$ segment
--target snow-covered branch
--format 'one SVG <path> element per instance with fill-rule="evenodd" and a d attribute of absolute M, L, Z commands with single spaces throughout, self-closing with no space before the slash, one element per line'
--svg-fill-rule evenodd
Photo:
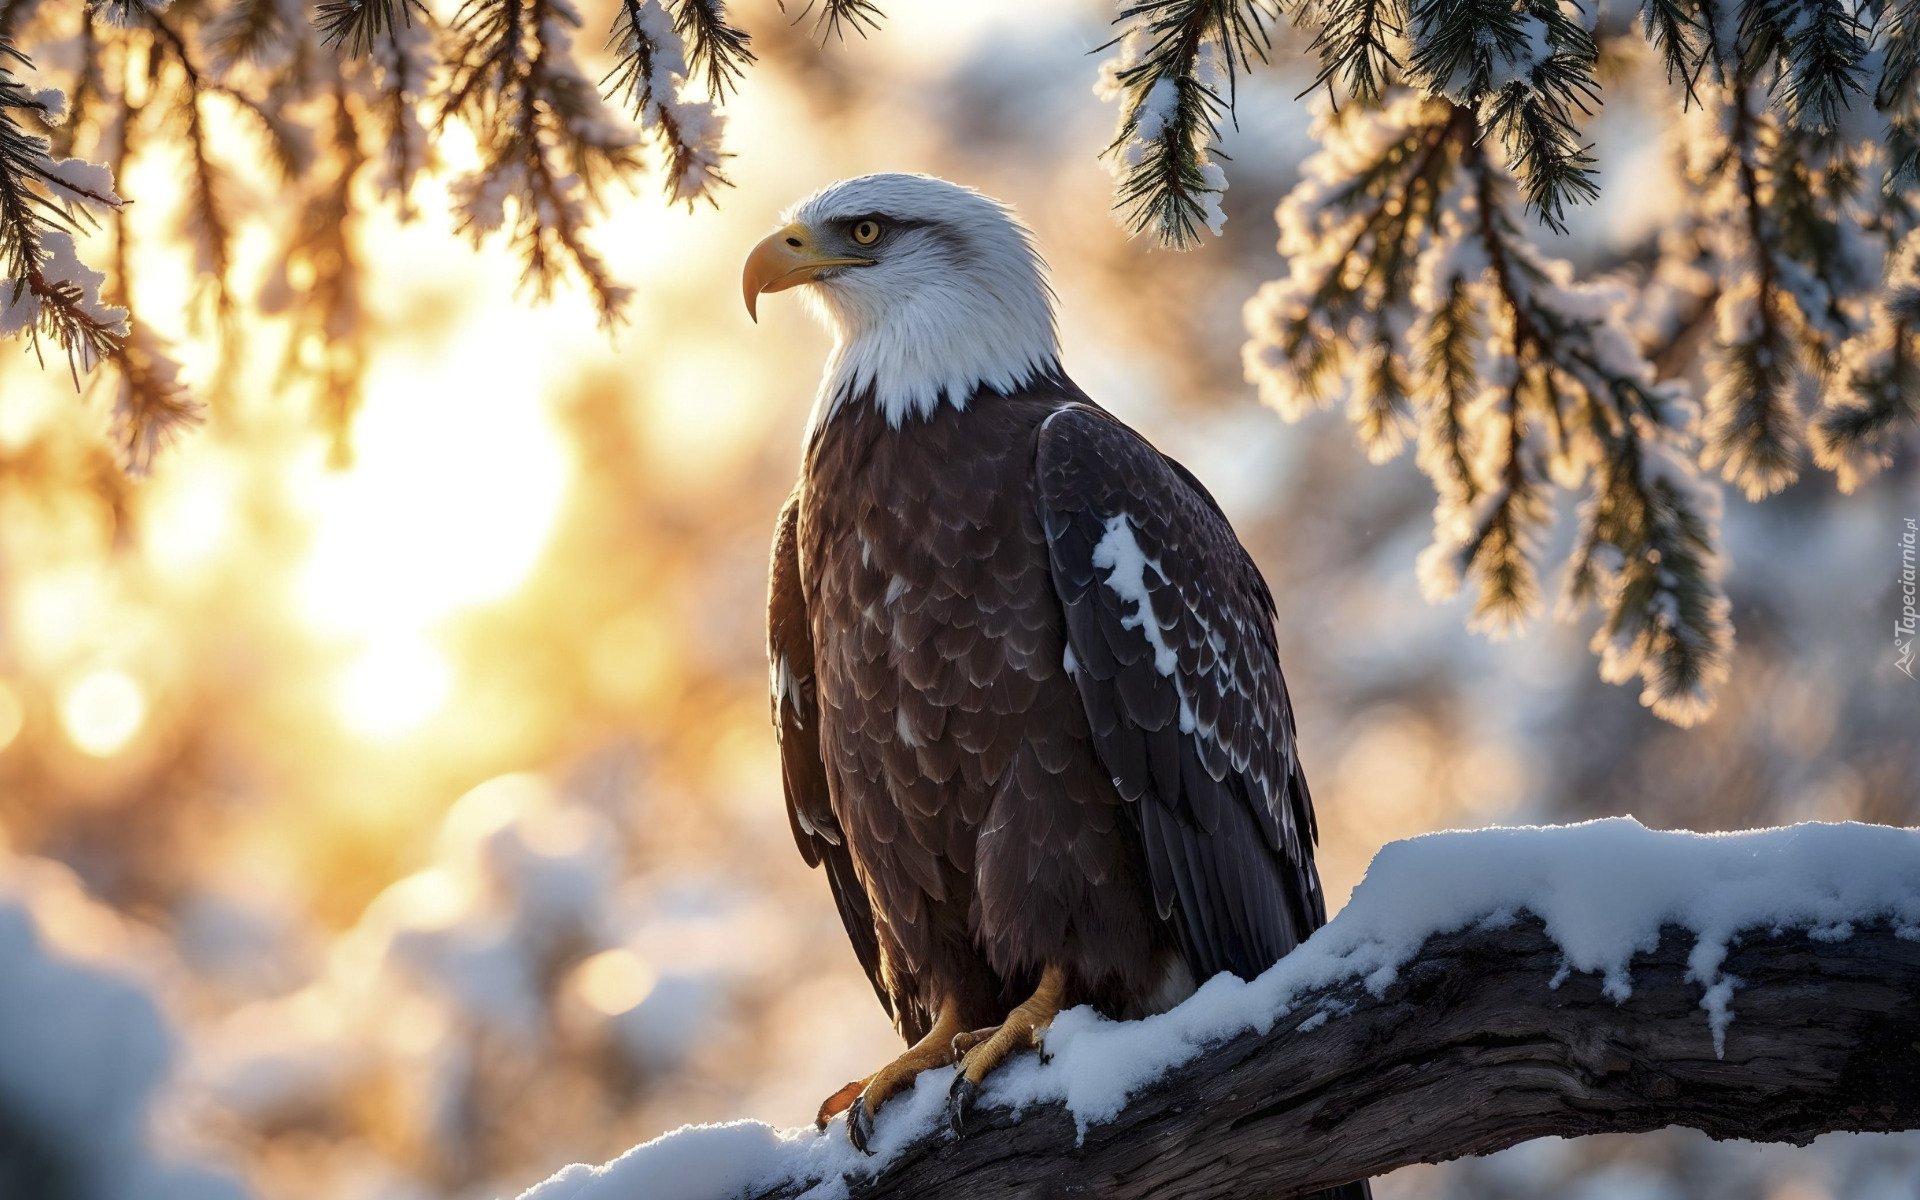
<path fill-rule="evenodd" d="M 946 1072 L 932 1071 L 882 1116 L 871 1158 L 850 1149 L 843 1128 L 781 1132 L 753 1122 L 678 1130 L 600 1168 L 568 1167 L 522 1200 L 765 1198 L 1080 1194 L 1171 1199 L 1297 1195 L 1411 1163 L 1487 1153 L 1534 1137 L 1691 1126 L 1716 1136 L 1803 1143 L 1826 1131 L 1920 1128 L 1920 1000 L 1920 832 L 1863 825 L 1810 825 L 1732 836 L 1658 832 L 1618 819 L 1565 828 L 1439 834 L 1387 846 L 1340 916 L 1256 982 L 1217 977 L 1176 1010 L 1141 1022 L 1110 1023 L 1081 1008 L 1063 1015 L 1045 1038 L 1048 1061 L 1018 1060 L 990 1084 L 966 1138 L 944 1131 Z"/>
<path fill-rule="evenodd" d="M 1694 415 L 1680 384 L 1661 382 L 1628 323 L 1630 294 L 1616 282 L 1575 282 L 1570 264 L 1549 258 L 1529 240 L 1514 210 L 1515 183 L 1482 144 L 1472 108 L 1398 89 L 1383 110 L 1323 108 L 1316 128 L 1326 145 L 1280 210 L 1281 250 L 1291 258 L 1290 277 L 1265 285 L 1247 307 L 1246 372 L 1268 403 L 1292 420 L 1329 399 L 1344 374 L 1352 377 L 1348 410 L 1374 460 L 1391 458 L 1417 429 L 1419 465 L 1436 485 L 1435 543 L 1422 560 L 1422 584 L 1435 600 L 1475 585 L 1474 624 L 1499 634 L 1521 625 L 1539 606 L 1538 562 L 1554 485 L 1589 492 L 1566 578 L 1564 614 L 1599 607 L 1603 622 L 1593 641 L 1605 679 L 1643 681 L 1643 701 L 1667 719 L 1689 725 L 1709 714 L 1733 643 L 1717 552 L 1718 497 L 1690 467 Z"/>
<path fill-rule="evenodd" d="M 22 124 L 23 118 L 54 126 L 66 118 L 67 98 L 56 89 L 31 89 L 14 71 L 33 64 L 7 40 L 0 40 L 0 338 L 25 333 L 37 347 L 42 336 L 64 351 L 76 376 L 116 350 L 127 332 L 125 311 L 102 301 L 103 275 L 88 268 L 77 256 L 75 235 L 121 205 L 109 172 L 93 163 L 53 156 L 50 140 Z"/>

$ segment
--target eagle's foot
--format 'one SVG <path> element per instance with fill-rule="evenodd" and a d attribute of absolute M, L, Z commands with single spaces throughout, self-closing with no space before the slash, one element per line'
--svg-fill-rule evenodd
<path fill-rule="evenodd" d="M 965 1134 L 965 1120 L 984 1080 L 1018 1050 L 1039 1049 L 1042 1036 L 1059 1012 L 1065 988 L 1064 970 L 1051 965 L 1044 969 L 1039 986 L 1031 997 L 1013 1009 L 999 1028 L 958 1035 L 953 1039 L 955 1051 L 960 1053 L 957 1072 L 948 1097 L 948 1119 L 956 1136 Z"/>
<path fill-rule="evenodd" d="M 952 1042 L 960 1031 L 954 1004 L 943 1006 L 928 1034 L 882 1069 L 858 1084 L 849 1084 L 822 1105 L 821 1112 L 830 1121 L 829 1107 L 844 1096 L 858 1092 L 847 1109 L 847 1135 L 855 1148 L 866 1154 L 874 1133 L 874 1122 L 879 1110 L 889 1099 L 912 1086 L 921 1071 L 952 1064 L 955 1060 Z"/>
<path fill-rule="evenodd" d="M 816 1129 L 824 1130 L 833 1118 L 848 1110 L 850 1106 L 873 1078 L 871 1075 L 862 1079 L 849 1082 L 822 1102 L 816 1116 Z"/>

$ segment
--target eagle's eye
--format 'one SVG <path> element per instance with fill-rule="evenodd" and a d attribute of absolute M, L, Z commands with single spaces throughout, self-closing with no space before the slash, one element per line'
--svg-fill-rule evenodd
<path fill-rule="evenodd" d="M 873 245 L 881 236 L 882 228 L 879 222 L 871 219 L 863 219 L 853 224 L 851 231 L 851 236 L 856 243 L 863 246 Z"/>

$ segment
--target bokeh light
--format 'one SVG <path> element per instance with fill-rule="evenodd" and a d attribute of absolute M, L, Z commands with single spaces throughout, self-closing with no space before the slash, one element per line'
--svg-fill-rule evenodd
<path fill-rule="evenodd" d="M 139 683 L 122 671 L 103 668 L 84 675 L 67 690 L 60 709 L 62 725 L 74 745 L 87 754 L 98 757 L 107 757 L 121 750 L 140 730 L 146 720 L 148 709 L 147 698 Z"/>
<path fill-rule="evenodd" d="M 405 632 L 384 634 L 367 643 L 362 651 L 340 672 L 335 693 L 336 712 L 347 728 L 362 736 L 380 741 L 398 737 L 419 727 L 441 709 L 454 687 L 453 669 L 446 659 L 425 637 Z"/>
<path fill-rule="evenodd" d="M 574 972 L 573 986 L 581 998 L 596 1011 L 607 1016 L 618 1016 L 635 1008 L 644 1001 L 655 986 L 657 976 L 642 959 L 630 950 L 615 948 L 594 955 L 579 965 Z"/>

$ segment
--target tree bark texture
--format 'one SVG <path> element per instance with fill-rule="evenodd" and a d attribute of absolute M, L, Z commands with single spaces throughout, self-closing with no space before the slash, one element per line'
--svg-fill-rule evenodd
<path fill-rule="evenodd" d="M 1920 1126 L 1920 945 L 1883 926 L 1862 928 L 1842 940 L 1819 940 L 1802 931 L 1756 932 L 1736 940 L 1720 970 L 1738 979 L 1723 1056 L 1716 1055 L 1701 983 L 1686 978 L 1693 934 L 1670 926 L 1655 951 L 1633 960 L 1631 997 L 1618 1003 L 1604 995 L 1599 976 L 1563 973 L 1560 953 L 1536 920 L 1433 937 L 1380 998 L 1355 983 L 1307 996 L 1265 1036 L 1250 1032 L 1203 1053 L 1077 1141 L 1073 1118 L 1059 1105 L 1028 1109 L 1017 1122 L 1007 1111 L 975 1110 L 964 1139 L 940 1131 L 919 1141 L 872 1181 L 850 1184 L 853 1197 L 1163 1200 L 1279 1200 L 1411 1164 L 1489 1153 L 1529 1139 L 1690 1126 L 1717 1137 L 1804 1143 L 1825 1131 L 1897 1131 Z M 1321 1008 L 1345 1011 L 1303 1031 L 1299 1025 Z"/>

